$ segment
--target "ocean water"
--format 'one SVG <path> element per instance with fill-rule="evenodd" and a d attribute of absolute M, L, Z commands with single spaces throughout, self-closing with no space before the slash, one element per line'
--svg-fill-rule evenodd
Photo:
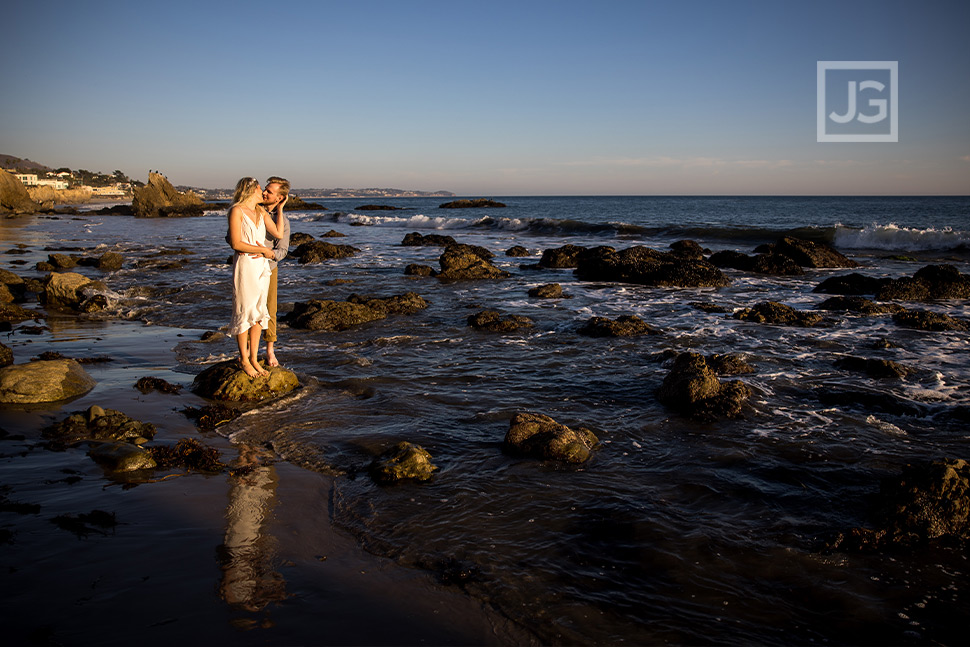
<path fill-rule="evenodd" d="M 299 301 L 419 293 L 430 307 L 334 334 L 281 328 L 278 357 L 301 377 L 303 389 L 221 428 L 238 443 L 269 444 L 293 463 L 337 475 L 331 496 L 316 509 L 375 553 L 427 571 L 531 629 L 541 642 L 553 644 L 951 644 L 961 635 L 969 603 L 966 555 L 943 549 L 872 555 L 822 554 L 818 546 L 834 532 L 866 524 L 870 500 L 883 477 L 896 474 L 908 463 L 947 457 L 970 458 L 967 424 L 951 413 L 970 404 L 970 333 L 917 331 L 897 327 L 889 317 L 828 313 L 825 327 L 801 328 L 740 323 L 729 312 L 771 299 L 807 311 L 829 297 L 811 290 L 827 277 L 857 272 L 876 277 L 908 277 L 928 263 L 950 263 L 970 273 L 970 198 L 498 197 L 506 209 L 441 210 L 438 199 L 387 199 L 399 211 L 354 211 L 364 200 L 325 200 L 328 211 L 293 213 L 292 232 L 346 234 L 332 241 L 361 249 L 355 257 L 304 266 L 289 258 L 280 265 L 280 311 Z M 226 328 L 232 299 L 223 213 L 193 219 L 149 220 L 97 215 L 36 217 L 3 234 L 28 246 L 24 268 L 60 249 L 121 251 L 126 267 L 107 276 L 109 317 L 146 322 L 192 330 L 175 350 L 177 369 L 190 376 L 235 353 L 233 342 L 195 342 L 195 333 Z M 571 270 L 529 270 L 545 249 L 567 245 L 666 248 L 676 240 L 691 238 L 712 251 L 731 249 L 747 252 L 784 234 L 828 243 L 863 265 L 857 269 L 808 269 L 803 277 L 772 277 L 725 269 L 732 284 L 721 289 L 679 289 L 578 281 Z M 742 354 L 756 372 L 738 377 L 754 391 L 741 419 L 709 423 L 691 421 L 661 406 L 654 394 L 669 370 L 671 351 Z M 575 467 L 511 457 L 500 450 L 510 417 L 517 411 L 541 412 L 567 425 L 592 427 L 602 442 L 588 463 Z M 403 275 L 408 263 L 436 266 L 440 248 L 400 246 L 411 231 L 442 234 L 491 249 L 510 279 L 448 283 Z M 424 446 L 440 469 L 430 483 L 379 487 L 365 473 L 372 456 L 403 439 Z M 633 338 L 591 339 L 575 332 L 591 317 L 641 316 L 663 334 Z M 861 405 L 823 406 L 819 393 L 843 389 L 889 394 L 919 414 L 901 415 Z M 918 370 L 904 380 L 880 380 L 836 368 L 835 361 L 847 355 L 890 359 Z M 468 316 L 486 308 L 531 317 L 535 328 L 511 334 L 482 333 L 465 325 Z M 969 318 L 970 302 L 905 304 Z M 560 282 L 569 299 L 531 299 L 529 288 Z M 529 259 L 503 255 L 514 244 L 528 248 Z M 706 312 L 696 304 L 720 305 L 726 312 Z"/>

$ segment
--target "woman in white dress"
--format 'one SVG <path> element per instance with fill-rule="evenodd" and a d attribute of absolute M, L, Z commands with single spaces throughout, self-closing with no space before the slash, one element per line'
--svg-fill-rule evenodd
<path fill-rule="evenodd" d="M 260 204 L 263 194 L 256 178 L 248 177 L 240 180 L 237 184 L 232 204 L 228 213 L 228 237 L 231 248 L 236 252 L 233 259 L 233 311 L 228 333 L 235 337 L 239 348 L 241 367 L 251 378 L 269 374 L 258 362 L 258 347 L 260 331 L 268 326 L 269 315 L 266 302 L 271 272 L 268 259 L 275 257 L 272 248 L 264 246 L 267 231 L 278 238 L 282 228 L 282 204 L 276 209 L 277 215 L 275 222 Z"/>

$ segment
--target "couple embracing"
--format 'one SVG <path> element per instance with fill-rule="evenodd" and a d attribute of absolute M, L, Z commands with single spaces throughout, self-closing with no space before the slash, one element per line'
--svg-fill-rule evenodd
<path fill-rule="evenodd" d="M 270 367 L 279 366 L 275 353 L 277 321 L 277 263 L 287 255 L 290 236 L 289 222 L 283 214 L 283 208 L 288 198 L 290 183 L 283 178 L 269 177 L 263 190 L 255 178 L 247 177 L 238 181 L 228 215 L 228 242 L 235 253 L 233 259 L 233 311 L 228 333 L 237 340 L 242 368 L 251 378 L 270 374 L 258 361 L 259 332 L 264 331 L 267 348 L 266 364 Z"/>

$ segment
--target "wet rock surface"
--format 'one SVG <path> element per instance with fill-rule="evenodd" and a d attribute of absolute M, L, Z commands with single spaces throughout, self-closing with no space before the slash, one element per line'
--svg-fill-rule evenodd
<path fill-rule="evenodd" d="M 52 402 L 75 398 L 88 392 L 96 385 L 96 381 L 90 376 L 78 362 L 69 359 L 40 361 L 23 364 L 15 364 L 0 368 L 0 403 L 18 404 Z"/>
<path fill-rule="evenodd" d="M 490 310 L 486 310 L 469 316 L 466 323 L 471 327 L 483 331 L 504 333 L 517 331 L 523 329 L 528 329 L 534 327 L 534 322 L 529 318 L 524 316 L 509 314 L 504 316 L 499 312 Z"/>
<path fill-rule="evenodd" d="M 157 431 L 152 423 L 144 423 L 133 419 L 120 411 L 93 405 L 85 411 L 75 412 L 62 421 L 44 429 L 43 434 L 56 446 L 65 446 L 88 440 L 111 442 L 118 441 L 133 442 L 141 440 L 142 442 L 152 439 Z"/>
<path fill-rule="evenodd" d="M 657 393 L 657 397 L 661 403 L 689 417 L 702 421 L 710 422 L 722 418 L 735 418 L 741 416 L 742 406 L 751 394 L 751 389 L 739 381 L 731 381 L 723 382 L 718 379 L 716 370 L 709 365 L 705 357 L 697 353 L 688 352 L 678 355 Z"/>
<path fill-rule="evenodd" d="M 258 402 L 274 398 L 289 392 L 299 386 L 299 380 L 293 372 L 281 367 L 263 367 L 270 372 L 268 376 L 249 377 L 241 368 L 238 361 L 234 359 L 218 363 L 206 369 L 195 378 L 191 390 L 198 395 L 212 400 L 236 402 Z"/>
<path fill-rule="evenodd" d="M 296 302 L 292 311 L 284 318 L 291 327 L 311 330 L 336 331 L 345 330 L 372 321 L 383 319 L 393 314 L 411 314 L 427 307 L 429 303 L 415 293 L 409 292 L 402 295 L 382 298 L 351 295 L 346 301 L 312 300 L 305 302 Z"/>
<path fill-rule="evenodd" d="M 369 473 L 376 483 L 387 485 L 403 481 L 429 481 L 438 467 L 433 464 L 431 455 L 423 448 L 410 442 L 402 441 L 379 456 L 370 464 Z"/>
<path fill-rule="evenodd" d="M 591 453 L 599 441 L 592 431 L 584 427 L 572 429 L 543 414 L 519 412 L 510 419 L 510 426 L 504 440 L 503 448 L 510 454 L 545 460 L 552 460 L 575 464 L 586 462 L 591 457 Z"/>
<path fill-rule="evenodd" d="M 603 317 L 592 317 L 577 331 L 579 334 L 590 337 L 623 337 L 645 335 L 661 334 L 661 331 L 651 326 L 639 317 L 635 315 L 622 315 L 615 319 L 610 319 Z"/>
<path fill-rule="evenodd" d="M 817 313 L 800 311 L 781 303 L 775 302 L 762 302 L 750 308 L 744 308 L 735 313 L 733 318 L 754 323 L 809 327 L 819 324 L 822 320 L 822 316 Z"/>
<path fill-rule="evenodd" d="M 640 245 L 619 251 L 606 247 L 594 248 L 577 256 L 576 276 L 584 281 L 613 281 L 661 287 L 725 287 L 731 282 L 716 266 L 705 260 L 698 260 L 668 252 L 660 252 Z"/>

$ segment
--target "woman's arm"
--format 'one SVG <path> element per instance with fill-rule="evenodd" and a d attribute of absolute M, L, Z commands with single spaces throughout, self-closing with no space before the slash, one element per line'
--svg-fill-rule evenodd
<path fill-rule="evenodd" d="M 273 237 L 277 239 L 282 239 L 284 231 L 283 218 L 283 207 L 288 198 L 285 198 L 274 206 L 275 215 L 275 219 L 271 217 L 269 213 L 265 209 L 261 209 L 265 223 L 267 232 Z"/>
<path fill-rule="evenodd" d="M 231 248 L 236 251 L 242 253 L 249 253 L 270 258 L 274 257 L 273 250 L 264 246 L 248 244 L 242 240 L 242 218 L 246 217 L 242 209 L 238 206 L 231 209 L 228 216 L 229 232 L 229 240 Z"/>

